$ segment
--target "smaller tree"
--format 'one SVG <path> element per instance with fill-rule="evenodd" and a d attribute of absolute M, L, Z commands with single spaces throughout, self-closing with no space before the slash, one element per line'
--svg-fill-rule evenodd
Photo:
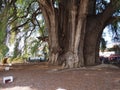
<path fill-rule="evenodd" d="M 120 54 L 120 46 L 119 45 L 115 45 L 111 48 L 108 48 L 108 51 L 115 51 L 115 54 Z"/>
<path fill-rule="evenodd" d="M 29 39 L 28 41 L 29 37 L 33 38 L 33 35 L 36 39 L 37 37 L 38 36 L 34 33 L 37 31 L 41 37 L 42 35 L 43 39 L 45 37 L 47 33 L 45 34 L 43 34 L 47 31 L 45 31 L 44 18 L 42 16 L 41 11 L 39 6 L 39 2 L 36 0 L 24 0 L 26 1 L 18 0 L 1 0 L 0 3 L 0 36 L 0 40 L 1 46 L 0 44 L 1 51 L 0 53 L 5 54 L 8 52 L 8 54 L 12 53 L 7 51 L 8 50 L 7 45 L 10 48 L 12 47 L 10 46 L 14 46 L 13 50 L 12 51 L 13 55 L 10 55 L 14 58 L 18 57 L 22 57 L 24 55 L 29 56 L 26 54 L 29 54 L 29 49 L 27 52 L 27 48 L 30 46 L 32 46 L 32 48 L 30 47 L 32 49 L 31 51 L 35 53 L 35 52 L 37 49 L 40 42 L 40 40 L 35 43 L 32 42 L 28 44 L 26 43 L 30 41 Z M 6 46 L 5 44 L 6 42 L 7 44 Z M 32 45 L 33 43 L 34 45 L 34 46 Z"/>
<path fill-rule="evenodd" d="M 101 52 L 105 52 L 104 51 L 106 48 L 106 42 L 104 38 L 102 36 L 100 44 L 100 48 Z"/>

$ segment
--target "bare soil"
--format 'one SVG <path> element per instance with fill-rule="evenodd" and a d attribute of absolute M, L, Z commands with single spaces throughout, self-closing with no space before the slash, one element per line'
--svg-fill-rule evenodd
<path fill-rule="evenodd" d="M 4 68 L 7 66 L 4 66 L 0 65 L 0 90 L 120 90 L 120 69 L 110 66 L 103 65 L 99 66 L 90 67 L 86 67 L 75 69 L 67 69 L 61 70 L 60 67 L 47 65 L 46 63 L 36 63 L 32 64 L 21 64 L 13 65 L 11 66 L 9 71 L 5 71 Z M 3 84 L 2 78 L 6 76 L 12 76 L 14 77 L 14 81 L 11 83 Z"/>

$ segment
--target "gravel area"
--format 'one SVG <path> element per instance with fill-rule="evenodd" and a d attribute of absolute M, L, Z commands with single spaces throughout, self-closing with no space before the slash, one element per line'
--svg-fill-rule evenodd
<path fill-rule="evenodd" d="M 61 70 L 60 67 L 54 66 L 49 66 L 45 63 L 40 63 L 38 64 L 20 64 L 11 66 L 9 71 L 5 71 L 4 68 L 7 66 L 0 66 L 0 90 L 120 90 L 120 70 L 119 68 L 115 68 L 103 67 L 103 64 L 102 67 L 87 67 L 75 69 L 69 69 Z M 2 78 L 6 76 L 12 76 L 14 77 L 14 81 L 11 83 L 9 83 L 3 84 Z"/>

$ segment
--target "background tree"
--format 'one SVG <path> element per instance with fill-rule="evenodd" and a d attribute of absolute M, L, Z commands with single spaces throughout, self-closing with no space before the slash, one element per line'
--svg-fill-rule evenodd
<path fill-rule="evenodd" d="M 101 38 L 101 42 L 100 40 L 101 44 L 100 42 L 100 48 L 101 52 L 105 52 L 104 51 L 106 48 L 106 42 L 104 38 Z"/>
<path fill-rule="evenodd" d="M 44 20 L 41 14 L 41 11 L 39 6 L 39 2 L 36 0 L 24 0 L 26 1 L 18 0 L 2 0 L 0 4 L 1 9 L 0 16 L 0 24 L 1 28 L 0 32 L 1 36 L 0 40 L 2 44 L 1 45 L 1 50 L 5 52 L 4 55 L 5 56 L 8 51 L 8 46 L 10 50 L 11 49 L 14 49 L 13 56 L 12 58 L 21 57 L 21 56 L 24 57 L 28 52 L 31 53 L 36 53 L 34 52 L 29 52 L 28 46 L 27 45 L 32 49 L 39 47 L 37 46 L 39 42 L 39 40 L 35 45 L 34 43 L 34 48 L 31 48 L 32 41 L 30 42 L 29 42 L 33 35 L 37 40 L 37 35 L 36 36 L 34 35 L 37 31 L 39 35 L 43 37 L 48 35 L 43 35 L 44 33 L 42 32 L 47 32 L 43 29 L 45 29 Z M 5 51 L 6 50 L 2 48 L 6 47 L 7 49 L 6 53 Z M 36 50 L 32 50 L 30 51 L 34 51 Z M 2 52 L 1 52 L 2 54 L 4 53 Z M 6 46 L 5 44 L 6 42 Z M 15 48 L 12 48 L 13 47 Z"/>
<path fill-rule="evenodd" d="M 120 54 L 120 46 L 116 44 L 115 46 L 114 44 L 112 48 L 108 48 L 108 51 L 114 51 L 116 55 L 117 54 Z"/>
<path fill-rule="evenodd" d="M 9 22 L 7 22 L 9 18 L 10 15 L 7 13 L 11 13 L 9 9 L 8 8 L 10 7 L 10 3 L 9 3 L 2 1 L 0 3 L 0 44 L 1 42 L 0 46 L 1 50 L 0 49 L 1 57 L 0 58 L 2 59 L 4 57 L 8 50 L 8 46 L 7 48 L 6 43 L 5 41 L 7 37 L 6 34 L 6 33 L 8 30 L 7 26 L 8 24 L 7 23 Z M 4 11 L 3 9 L 4 7 Z"/>

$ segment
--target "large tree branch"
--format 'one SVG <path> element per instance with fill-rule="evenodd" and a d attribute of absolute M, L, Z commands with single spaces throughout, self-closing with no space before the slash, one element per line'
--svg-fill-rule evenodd
<path fill-rule="evenodd" d="M 79 46 L 80 38 L 82 33 L 80 33 L 84 30 L 82 30 L 86 25 L 86 20 L 85 19 L 87 18 L 88 10 L 88 6 L 89 0 L 81 0 L 80 4 L 81 6 L 79 8 L 79 18 L 76 31 L 75 38 L 74 46 L 76 46 L 74 48 L 76 51 Z"/>
<path fill-rule="evenodd" d="M 42 12 L 45 19 L 45 24 L 46 22 L 47 27 L 49 30 L 48 29 L 49 35 L 49 44 L 51 48 L 50 51 L 56 53 L 58 52 L 59 47 L 57 34 L 58 32 L 58 28 L 57 30 L 58 26 L 58 22 L 57 24 L 58 19 L 57 14 L 59 12 L 56 12 L 53 1 L 55 0 L 39 0 L 40 4 L 40 7 Z"/>
<path fill-rule="evenodd" d="M 115 22 L 120 21 L 120 16 L 114 16 L 112 17 L 108 20 L 106 24 L 107 24 L 107 25 Z"/>
<path fill-rule="evenodd" d="M 54 8 L 53 3 L 53 1 L 51 0 L 39 0 L 41 6 L 45 8 L 49 13 L 52 11 L 53 11 L 53 6 Z"/>
<path fill-rule="evenodd" d="M 45 19 L 46 24 L 48 28 L 50 27 L 50 23 L 51 19 L 50 21 L 51 17 L 52 16 L 54 15 L 55 16 L 57 12 L 55 12 L 55 7 L 54 9 L 53 2 L 55 0 L 39 0 L 40 8 L 42 12 Z"/>
<path fill-rule="evenodd" d="M 109 4 L 108 6 L 102 14 L 102 19 L 103 21 L 102 22 L 104 23 L 110 19 L 113 14 L 116 10 L 117 9 L 120 7 L 120 1 L 118 0 L 112 0 Z"/>

